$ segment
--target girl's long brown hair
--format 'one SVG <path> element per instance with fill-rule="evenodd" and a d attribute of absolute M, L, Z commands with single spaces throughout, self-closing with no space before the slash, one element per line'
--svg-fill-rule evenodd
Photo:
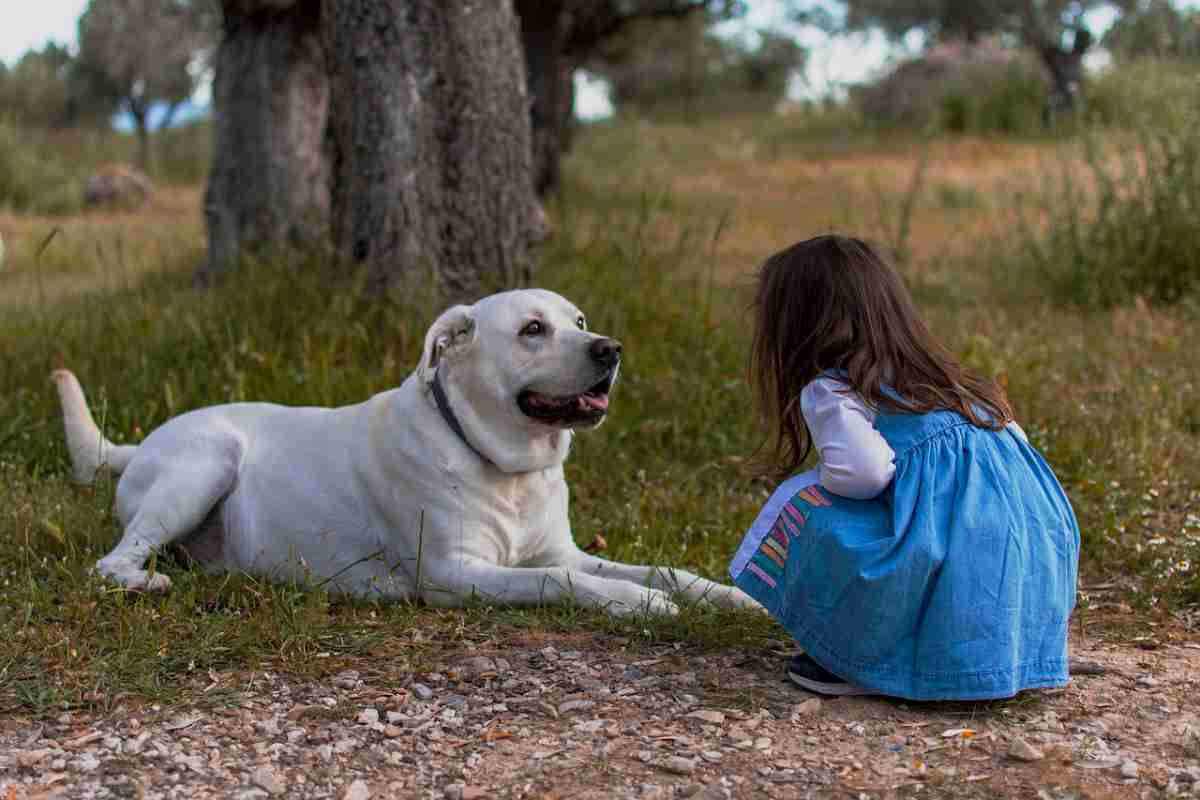
<path fill-rule="evenodd" d="M 756 323 L 750 362 L 751 383 L 756 387 L 761 415 L 771 433 L 760 452 L 763 471 L 784 478 L 800 468 L 812 448 L 811 438 L 799 407 L 802 388 L 828 370 L 842 370 L 847 386 L 872 406 L 919 414 L 944 409 L 957 412 L 976 426 L 998 430 L 1013 419 L 1012 409 L 999 385 L 968 372 L 934 338 L 919 316 L 914 303 L 897 272 L 866 242 L 852 237 L 825 235 L 797 243 L 767 259 L 760 270 L 755 301 Z M 898 393 L 898 399 L 883 392 L 885 384 Z"/>

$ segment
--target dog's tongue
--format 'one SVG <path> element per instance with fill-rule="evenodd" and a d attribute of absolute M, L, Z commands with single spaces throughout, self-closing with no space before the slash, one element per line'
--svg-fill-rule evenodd
<path fill-rule="evenodd" d="M 588 394 L 583 394 L 578 397 L 579 404 L 582 409 L 587 410 L 607 411 L 609 404 L 609 398 L 607 394 L 592 395 Z"/>

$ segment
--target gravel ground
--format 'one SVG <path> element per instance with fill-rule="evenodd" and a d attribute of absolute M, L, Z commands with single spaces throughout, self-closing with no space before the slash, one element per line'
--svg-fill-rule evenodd
<path fill-rule="evenodd" d="M 816 699 L 780 680 L 784 654 L 698 653 L 679 645 L 656 647 L 599 635 L 532 635 L 526 632 L 433 652 L 427 672 L 394 674 L 384 660 L 361 659 L 319 681 L 289 680 L 268 672 L 207 674 L 170 709 L 118 700 L 105 712 L 0 720 L 0 798 L 339 798 L 657 798 L 954 796 L 959 797 L 1102 798 L 1200 796 L 1200 645 L 1183 637 L 1074 643 L 1074 654 L 1084 670 L 1065 690 L 1032 693 L 994 704 L 913 704 L 873 698 Z"/>

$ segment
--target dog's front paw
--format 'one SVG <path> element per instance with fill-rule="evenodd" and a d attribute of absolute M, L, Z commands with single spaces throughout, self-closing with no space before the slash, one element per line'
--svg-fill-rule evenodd
<path fill-rule="evenodd" d="M 636 596 L 623 600 L 614 600 L 606 606 L 608 612 L 616 616 L 647 615 L 657 615 L 674 616 L 679 613 L 679 608 L 671 599 L 667 593 L 659 590 L 650 589 L 638 593 Z"/>
<path fill-rule="evenodd" d="M 767 613 L 765 608 L 742 590 L 735 587 L 725 587 L 726 589 L 722 594 L 715 602 L 720 605 L 727 608 L 742 610 L 751 610 L 763 613 Z"/>

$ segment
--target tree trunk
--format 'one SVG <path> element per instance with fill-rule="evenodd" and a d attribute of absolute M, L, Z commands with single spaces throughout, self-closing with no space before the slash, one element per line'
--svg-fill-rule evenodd
<path fill-rule="evenodd" d="M 532 132 L 534 183 L 536 191 L 542 196 L 556 191 L 560 183 L 560 159 L 569 147 L 573 126 L 574 100 L 574 62 L 567 50 L 571 15 L 565 10 L 563 0 L 515 0 L 521 27 L 522 43 L 526 64 Z"/>
<path fill-rule="evenodd" d="M 213 92 L 215 139 L 214 158 L 205 197 L 205 212 L 208 230 L 208 260 L 200 268 L 199 279 L 207 280 L 235 269 L 244 253 L 266 258 L 328 245 L 329 164 L 325 141 L 330 92 L 321 38 L 319 5 L 307 0 L 223 0 L 224 34 L 217 53 Z"/>
<path fill-rule="evenodd" d="M 168 104 L 167 108 L 162 118 L 158 124 L 156 130 L 162 131 L 168 129 L 173 125 L 175 117 L 183 101 L 176 101 Z"/>
<path fill-rule="evenodd" d="M 428 285 L 432 281 L 451 295 L 468 295 L 529 280 L 538 243 L 545 237 L 546 223 L 532 185 L 530 121 L 517 22 L 510 0 L 322 0 L 322 24 L 332 91 L 330 116 L 333 153 L 332 230 L 335 251 L 354 266 L 365 268 L 368 282 L 374 289 Z"/>
<path fill-rule="evenodd" d="M 1038 48 L 1039 53 L 1052 81 L 1051 106 L 1049 110 L 1052 117 L 1056 114 L 1062 112 L 1070 113 L 1076 110 L 1077 101 L 1082 90 L 1083 74 L 1082 61 L 1090 42 L 1090 36 L 1084 37 L 1077 34 L 1077 44 L 1069 51 L 1065 51 L 1053 44 L 1045 44 Z"/>
<path fill-rule="evenodd" d="M 151 174 L 151 157 L 147 115 L 147 111 L 131 100 L 128 105 L 130 113 L 134 120 L 138 144 L 137 156 L 138 168 L 147 175 Z"/>

